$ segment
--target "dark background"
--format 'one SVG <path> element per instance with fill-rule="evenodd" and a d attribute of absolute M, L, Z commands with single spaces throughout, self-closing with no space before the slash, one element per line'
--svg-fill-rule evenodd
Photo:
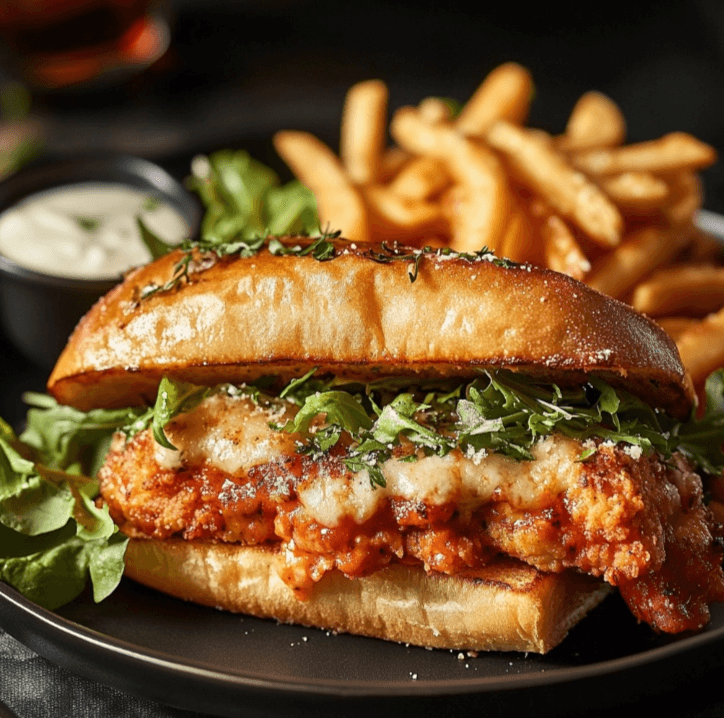
<path fill-rule="evenodd" d="M 344 95 L 352 83 L 376 77 L 388 82 L 391 110 L 435 94 L 466 101 L 489 71 L 505 61 L 516 61 L 531 69 L 536 88 L 529 124 L 559 134 L 576 100 L 589 89 L 605 92 L 620 105 L 628 121 L 628 141 L 652 139 L 675 130 L 687 131 L 718 148 L 724 147 L 724 3 L 719 0 L 610 0 L 605 3 L 485 2 L 364 0 L 354 3 L 300 0 L 168 0 L 173 40 L 167 54 L 141 74 L 109 87 L 78 88 L 62 92 L 33 91 L 31 117 L 41 128 L 46 156 L 61 157 L 86 152 L 125 152 L 156 160 L 180 178 L 186 176 L 192 155 L 221 148 L 244 148 L 288 178 L 288 170 L 274 152 L 270 137 L 278 129 L 305 129 L 315 133 L 336 149 Z M 42 389 L 44 376 L 2 343 L 6 370 L 22 378 L 0 397 L 0 414 L 11 419 L 19 418 L 19 387 Z M 706 209 L 724 213 L 724 162 L 704 171 Z"/>
<path fill-rule="evenodd" d="M 436 94 L 466 100 L 490 70 L 505 61 L 514 60 L 531 69 L 537 89 L 529 124 L 560 133 L 577 98 L 591 88 L 606 92 L 620 105 L 629 123 L 629 141 L 650 139 L 675 130 L 687 131 L 720 148 L 724 142 L 724 4 L 718 0 L 640 1 L 610 0 L 606 3 L 480 2 L 473 5 L 456 0 L 404 2 L 361 1 L 355 3 L 295 0 L 177 0 L 170 5 L 174 19 L 173 45 L 165 57 L 141 76 L 108 91 L 36 97 L 35 109 L 47 126 L 49 151 L 67 153 L 91 148 L 121 150 L 161 159 L 179 157 L 179 171 L 185 171 L 184 155 L 221 146 L 252 146 L 278 129 L 310 129 L 335 145 L 344 93 L 354 81 L 380 77 L 389 84 L 391 109 Z M 724 211 L 724 172 L 717 168 L 707 171 L 707 208 Z"/>
<path fill-rule="evenodd" d="M 41 127 L 47 156 L 64 156 L 82 152 L 125 152 L 156 160 L 182 178 L 194 154 L 227 147 L 245 148 L 283 173 L 285 168 L 271 150 L 270 136 L 278 129 L 309 129 L 336 148 L 344 93 L 356 81 L 378 77 L 389 84 L 391 110 L 430 95 L 442 95 L 466 101 L 487 73 L 502 62 L 514 60 L 530 68 L 537 86 L 529 124 L 559 134 L 576 100 L 588 89 L 604 91 L 620 105 L 628 121 L 628 141 L 651 139 L 675 130 L 687 131 L 719 149 L 724 148 L 724 4 L 721 0 L 647 1 L 611 1 L 586 7 L 565 3 L 479 2 L 474 6 L 455 0 L 432 2 L 310 2 L 306 0 L 176 0 L 169 4 L 173 31 L 171 49 L 153 67 L 117 86 L 56 93 L 34 92 L 31 114 Z M 672 692 L 663 684 L 661 699 L 646 699 L 647 709 L 700 718 L 724 715 L 724 693 L 715 674 Z M 31 365 L 0 337 L 0 355 L 5 389 L 0 396 L 0 415 L 13 420 L 21 415 L 20 393 L 24 388 L 42 390 L 45 372 Z M 724 168 L 718 164 L 704 173 L 707 209 L 724 213 Z"/>

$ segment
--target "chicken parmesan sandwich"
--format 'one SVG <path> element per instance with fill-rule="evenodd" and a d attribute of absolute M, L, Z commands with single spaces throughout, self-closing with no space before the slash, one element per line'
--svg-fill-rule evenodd
<path fill-rule="evenodd" d="M 649 319 L 559 273 L 498 259 L 485 250 L 472 255 L 383 244 L 356 246 L 335 236 L 260 239 L 224 253 L 181 249 L 132 272 L 82 319 L 49 379 L 48 389 L 59 403 L 85 412 L 132 409 L 132 421 L 119 428 L 98 472 L 99 498 L 128 541 L 124 569 L 131 578 L 183 599 L 252 615 L 432 647 L 546 652 L 614 586 L 636 617 L 662 632 L 700 629 L 709 619 L 709 603 L 724 600 L 720 531 L 705 503 L 701 476 L 718 470 L 722 434 L 701 442 L 702 428 L 692 418 L 693 392 L 672 340 Z"/>

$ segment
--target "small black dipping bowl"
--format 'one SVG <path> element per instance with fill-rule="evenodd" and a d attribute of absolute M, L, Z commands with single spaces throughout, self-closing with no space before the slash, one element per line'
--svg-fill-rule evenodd
<path fill-rule="evenodd" d="M 96 300 L 118 283 L 121 278 L 96 280 L 77 279 L 50 275 L 25 268 L 0 254 L 0 321 L 7 337 L 23 355 L 43 369 L 52 368 L 76 324 Z M 147 160 L 127 155 L 77 157 L 30 166 L 0 182 L 0 214 L 35 193 L 66 185 L 87 182 L 115 183 L 146 191 L 152 196 L 165 201 L 181 213 L 189 225 L 191 237 L 197 233 L 202 215 L 200 200 L 161 167 Z"/>

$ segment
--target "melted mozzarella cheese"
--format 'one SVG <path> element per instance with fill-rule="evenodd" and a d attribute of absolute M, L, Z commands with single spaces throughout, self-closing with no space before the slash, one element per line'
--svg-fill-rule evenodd
<path fill-rule="evenodd" d="M 190 464 L 208 463 L 229 474 L 236 474 L 263 463 L 268 463 L 295 452 L 295 435 L 272 430 L 268 424 L 278 422 L 283 424 L 292 416 L 291 409 L 271 411 L 256 405 L 247 397 L 233 397 L 223 394 L 217 394 L 203 401 L 195 410 L 177 417 L 166 427 L 166 435 L 179 452 L 178 456 L 182 462 Z"/>
<path fill-rule="evenodd" d="M 351 517 L 358 525 L 371 518 L 385 499 L 396 498 L 433 505 L 455 503 L 461 515 L 466 516 L 493 498 L 503 498 L 515 508 L 538 506 L 543 497 L 554 497 L 576 482 L 580 474 L 581 443 L 556 434 L 541 440 L 532 449 L 534 461 L 517 461 L 499 454 L 464 454 L 457 449 L 442 457 L 421 455 L 413 462 L 390 459 L 381 466 L 386 487 L 372 486 L 367 470 L 357 473 L 328 475 L 322 470 L 300 482 L 297 489 L 300 502 L 310 516 L 324 526 L 335 527 L 345 517 Z M 157 453 L 157 461 L 171 463 L 180 461 L 192 464 L 207 463 L 229 474 L 237 474 L 259 464 L 273 462 L 296 451 L 297 435 L 276 431 L 269 426 L 270 422 L 283 423 L 293 415 L 294 407 L 272 413 L 255 405 L 248 398 L 236 398 L 218 394 L 204 401 L 193 411 L 178 417 L 167 427 L 166 433 L 178 450 L 167 455 Z"/>

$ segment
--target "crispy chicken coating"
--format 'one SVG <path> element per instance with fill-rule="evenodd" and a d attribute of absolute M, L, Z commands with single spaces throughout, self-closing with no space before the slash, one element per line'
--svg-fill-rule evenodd
<path fill-rule="evenodd" d="M 127 441 L 119 435 L 99 475 L 102 496 L 122 530 L 132 536 L 278 545 L 285 555 L 284 579 L 302 600 L 326 571 L 337 570 L 352 578 L 367 575 L 395 561 L 421 565 L 428 571 L 455 574 L 482 566 L 505 553 L 549 573 L 577 569 L 617 585 L 636 617 L 665 632 L 701 628 L 709 619 L 708 603 L 724 600 L 724 575 L 721 569 L 720 529 L 704 504 L 701 480 L 680 455 L 667 462 L 633 448 L 599 443 L 590 458 L 580 462 L 581 443 L 554 434 L 534 447 L 535 462 L 520 462 L 498 455 L 467 457 L 457 450 L 442 458 L 421 456 L 414 462 L 392 459 L 383 466 L 388 486 L 373 488 L 365 474 L 351 474 L 343 462 L 347 449 L 339 445 L 325 456 L 313 458 L 296 453 L 293 437 L 274 435 L 263 412 L 244 401 L 220 407 L 216 397 L 170 424 L 169 435 L 179 450 L 170 454 L 157 445 L 148 430 Z M 233 423 L 234 412 L 244 413 L 244 424 Z"/>

